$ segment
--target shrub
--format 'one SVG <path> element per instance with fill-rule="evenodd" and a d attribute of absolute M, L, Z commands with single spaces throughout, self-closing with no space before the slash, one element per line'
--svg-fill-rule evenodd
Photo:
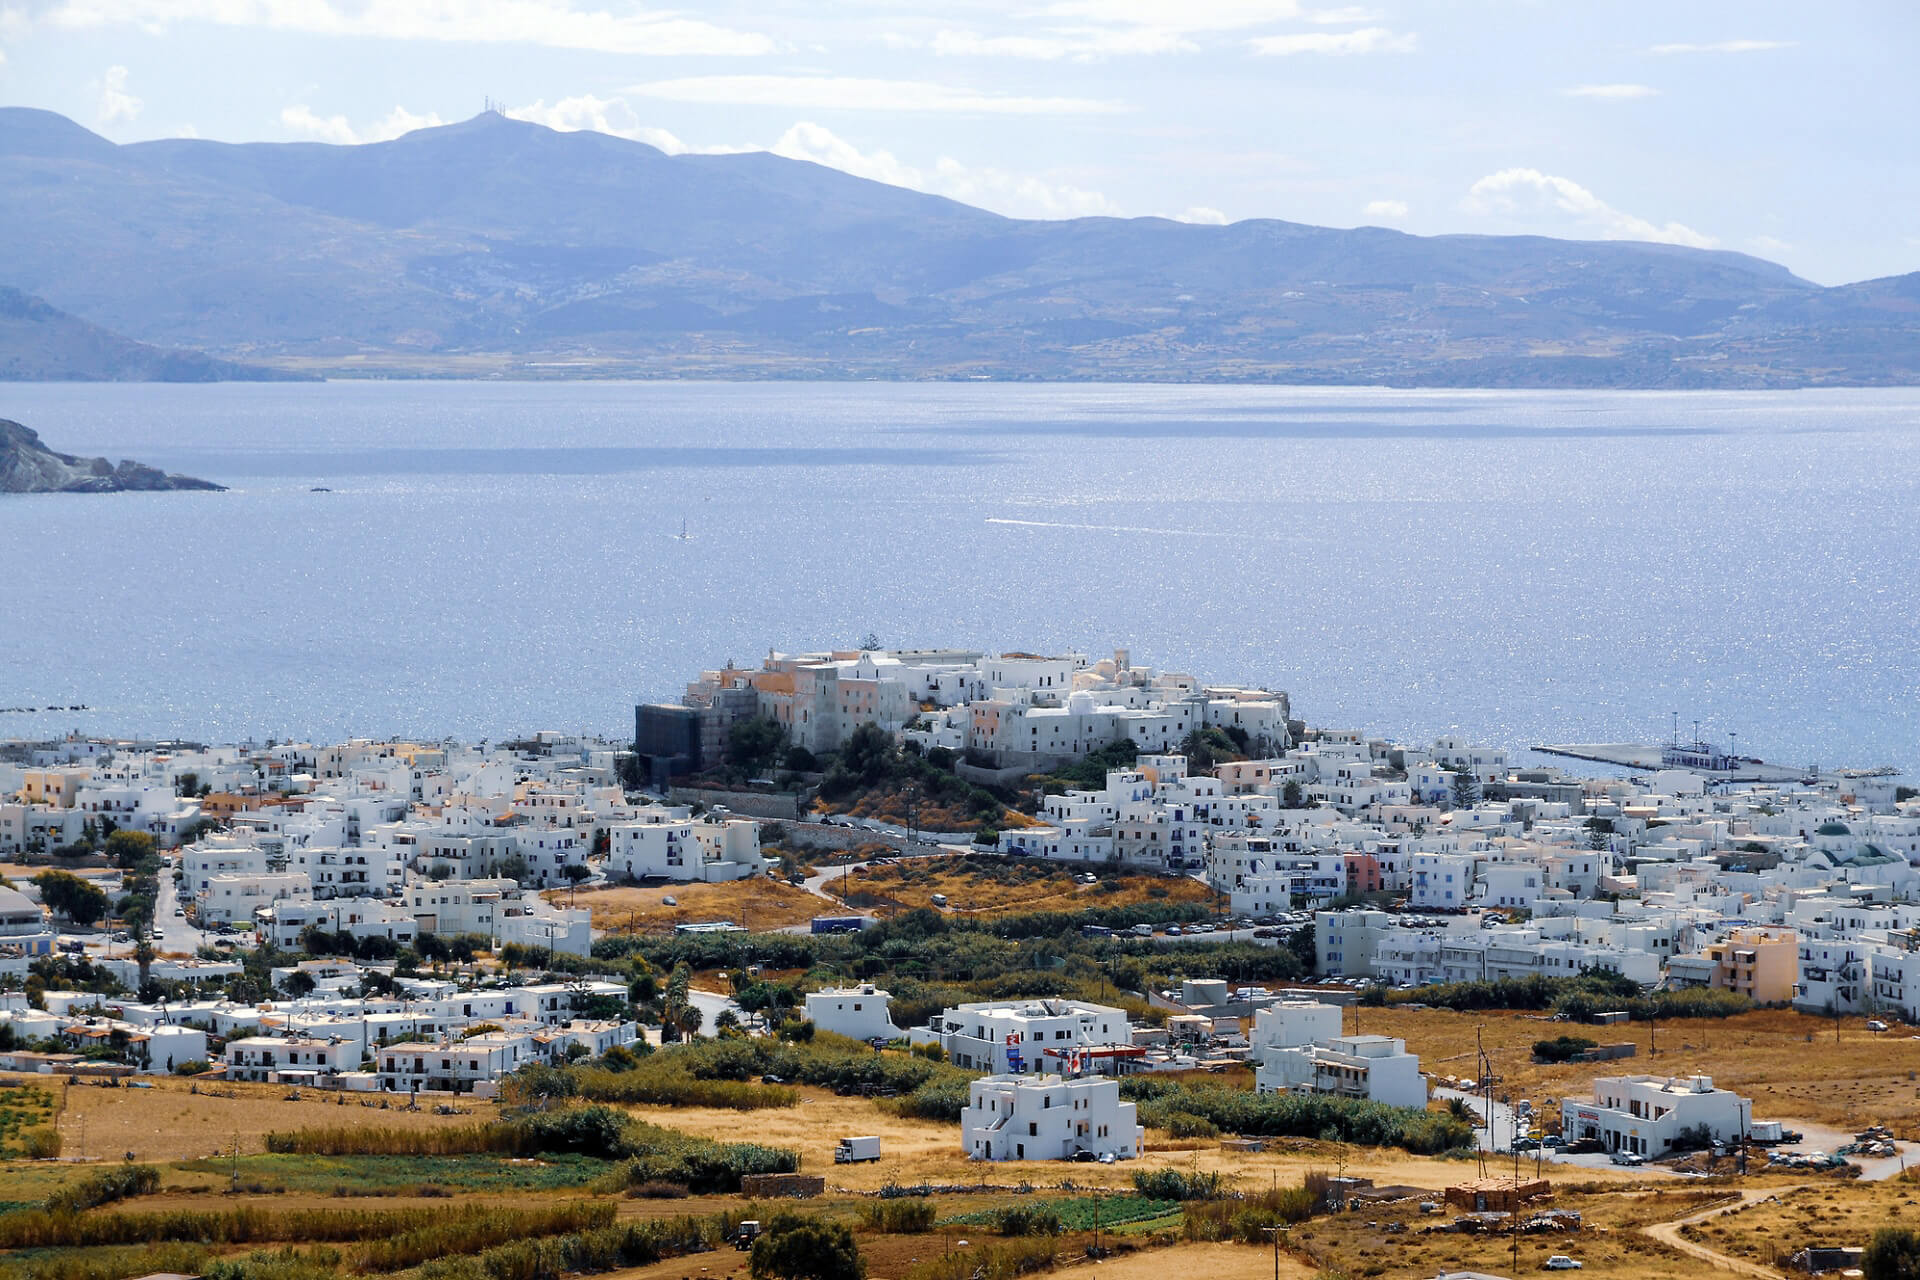
<path fill-rule="evenodd" d="M 1223 1176 L 1217 1172 L 1186 1172 L 1164 1168 L 1160 1169 L 1136 1171 L 1133 1175 L 1133 1184 L 1140 1195 L 1153 1199 L 1179 1201 L 1219 1199 L 1224 1183 Z"/>
<path fill-rule="evenodd" d="M 470 1254 L 520 1240 L 612 1226 L 617 1205 L 606 1201 L 585 1201 L 534 1210 L 473 1212 L 436 1215 L 441 1219 L 395 1236 L 374 1240 L 363 1246 L 353 1261 L 353 1269 L 362 1272 L 391 1272 L 417 1266 L 431 1259 L 460 1254 Z"/>
<path fill-rule="evenodd" d="M 1017 1277 L 1049 1270 L 1057 1264 L 1059 1247 L 1056 1237 L 1043 1237 L 1010 1240 L 925 1261 L 911 1267 L 905 1272 L 905 1280 L 1013 1280 Z"/>
<path fill-rule="evenodd" d="M 1907 1227 L 1885 1227 L 1875 1231 L 1862 1253 L 1861 1268 L 1864 1280 L 1920 1280 L 1920 1230 Z"/>
<path fill-rule="evenodd" d="M 993 1211 L 989 1224 L 996 1234 L 1007 1237 L 1054 1236 L 1061 1234 L 1062 1225 L 1060 1216 L 1052 1210 L 1040 1207 L 1017 1205 Z"/>
<path fill-rule="evenodd" d="M 127 1198 L 152 1193 L 158 1186 L 160 1179 L 159 1170 L 151 1166 L 129 1164 L 100 1171 L 54 1193 L 45 1201 L 45 1209 L 55 1213 L 75 1213 Z"/>
<path fill-rule="evenodd" d="M 1534 1060 L 1541 1063 L 1566 1063 L 1582 1053 L 1597 1046 L 1597 1042 L 1584 1037 L 1563 1035 L 1553 1039 L 1545 1039 L 1535 1042 L 1532 1048 Z"/>
<path fill-rule="evenodd" d="M 804 1218 L 784 1212 L 770 1222 L 765 1233 L 755 1241 L 749 1259 L 749 1271 L 754 1280 L 864 1280 L 866 1268 L 850 1230 L 843 1224 Z"/>

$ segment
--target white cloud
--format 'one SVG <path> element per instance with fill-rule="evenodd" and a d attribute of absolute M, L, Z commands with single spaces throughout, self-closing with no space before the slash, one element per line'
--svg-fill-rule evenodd
<path fill-rule="evenodd" d="M 1749 238 L 1748 243 L 1754 248 L 1766 253 L 1783 253 L 1789 251 L 1793 248 L 1793 244 L 1770 235 L 1761 234 Z"/>
<path fill-rule="evenodd" d="M 865 151 L 814 122 L 799 122 L 787 130 L 771 149 L 775 154 L 828 166 L 860 177 L 943 196 L 1015 217 L 1060 218 L 1103 215 L 1119 217 L 1119 210 L 1101 193 L 997 169 L 969 167 L 950 157 L 940 157 L 929 171 L 903 162 L 886 150 Z"/>
<path fill-rule="evenodd" d="M 385 117 L 362 130 L 356 130 L 344 115 L 321 116 L 305 104 L 295 104 L 282 109 L 279 120 L 284 128 L 304 139 L 335 145 L 352 145 L 391 140 L 420 128 L 438 127 L 444 123 L 436 113 L 418 115 L 398 105 Z"/>
<path fill-rule="evenodd" d="M 784 107 L 812 110 L 852 110 L 1039 115 L 1110 114 L 1127 110 L 1123 104 L 1080 98 L 1009 97 L 957 87 L 918 82 L 848 77 L 763 75 L 721 75 L 663 80 L 639 84 L 622 91 L 633 95 L 688 103 Z"/>
<path fill-rule="evenodd" d="M 1041 34 L 982 36 L 968 30 L 942 30 L 932 39 L 932 50 L 938 56 L 992 56 L 1049 61 L 1069 58 L 1084 62 L 1107 56 L 1197 51 L 1200 47 L 1180 33 L 1156 28 L 1131 28 L 1118 30 L 1062 29 Z"/>
<path fill-rule="evenodd" d="M 1336 9 L 1308 11 L 1302 12 L 1299 16 L 1308 22 L 1324 25 L 1364 24 L 1377 22 L 1381 16 L 1376 12 L 1358 7 L 1345 7 Z"/>
<path fill-rule="evenodd" d="M 1056 0 L 1037 11 L 1043 17 L 1077 19 L 1104 26 L 1137 27 L 1177 33 L 1241 30 L 1248 27 L 1309 17 L 1296 0 Z"/>
<path fill-rule="evenodd" d="M 125 66 L 117 65 L 108 68 L 103 77 L 97 112 L 101 123 L 131 122 L 138 117 L 144 106 L 142 100 L 128 92 L 129 71 Z"/>
<path fill-rule="evenodd" d="M 1345 32 L 1299 33 L 1255 38 L 1249 43 L 1256 54 L 1274 56 L 1289 56 L 1297 54 L 1354 55 L 1377 53 L 1408 53 L 1416 49 L 1417 37 L 1413 33 L 1398 34 L 1382 27 L 1368 27 Z"/>
<path fill-rule="evenodd" d="M 448 42 L 525 44 L 636 55 L 755 55 L 773 52 L 774 41 L 762 34 L 734 30 L 672 12 L 650 12 L 621 5 L 621 11 L 578 7 L 570 0 L 60 0 L 46 17 L 53 26 L 84 29 L 126 25 L 159 32 L 174 24 L 199 22 L 232 27 L 256 27 L 320 35 Z"/>
<path fill-rule="evenodd" d="M 280 116 L 281 125 L 304 139 L 337 145 L 352 145 L 360 140 L 345 115 L 322 117 L 303 104 L 294 104 L 282 109 Z"/>
<path fill-rule="evenodd" d="M 1369 202 L 1363 208 L 1363 217 L 1387 220 L 1398 220 L 1406 218 L 1409 213 L 1409 207 L 1406 202 L 1396 199 L 1382 199 Z"/>
<path fill-rule="evenodd" d="M 1780 50 L 1794 47 L 1798 42 L 1743 39 L 1737 39 L 1711 43 L 1673 43 L 1654 45 L 1649 52 L 1658 55 L 1709 53 L 1738 53 Z"/>
<path fill-rule="evenodd" d="M 681 154 L 694 149 L 666 129 L 645 125 L 623 98 L 602 99 L 589 94 L 558 100 L 549 108 L 542 99 L 526 106 L 511 109 L 506 113 L 513 118 L 537 123 L 562 132 L 589 130 L 645 143 L 669 154 Z"/>
<path fill-rule="evenodd" d="M 1640 99 L 1659 95 L 1662 91 L 1650 86 L 1634 83 L 1612 83 L 1580 85 L 1562 91 L 1566 96 L 1618 100 Z"/>
<path fill-rule="evenodd" d="M 1177 221 L 1201 225 L 1228 225 L 1230 220 L 1224 213 L 1214 208 L 1203 206 L 1194 206 L 1175 216 Z"/>
<path fill-rule="evenodd" d="M 1702 248 L 1713 248 L 1718 241 L 1678 222 L 1656 224 L 1614 208 L 1573 180 L 1527 168 L 1509 168 L 1484 177 L 1473 185 L 1463 205 L 1471 213 L 1530 217 L 1549 216 L 1573 221 L 1577 228 L 1607 239 L 1640 240 Z"/>
<path fill-rule="evenodd" d="M 363 139 L 367 141 L 384 141 L 399 137 L 419 129 L 439 127 L 445 123 L 437 113 L 418 115 L 401 106 L 397 105 L 388 116 L 373 126 Z"/>

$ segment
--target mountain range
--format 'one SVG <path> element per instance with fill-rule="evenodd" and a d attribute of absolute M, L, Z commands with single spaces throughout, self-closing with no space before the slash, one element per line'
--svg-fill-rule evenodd
<path fill-rule="evenodd" d="M 1024 221 L 772 154 L 669 155 L 642 143 L 590 132 L 559 132 L 492 113 L 362 146 L 169 140 L 117 145 L 52 112 L 0 108 L 0 282 L 135 342 L 299 373 L 1215 380 L 1485 386 L 1775 386 L 1905 384 L 1920 381 L 1920 273 L 1825 289 L 1750 255 L 1636 242 L 1458 235 L 1421 237 L 1379 228 L 1332 229 L 1261 219 L 1210 227 L 1154 218 Z M 15 329 L 0 323 L 0 369 L 14 356 Z"/>

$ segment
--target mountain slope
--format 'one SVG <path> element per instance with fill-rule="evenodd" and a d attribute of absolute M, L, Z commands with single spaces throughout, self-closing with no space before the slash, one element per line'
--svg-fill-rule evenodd
<path fill-rule="evenodd" d="M 191 477 L 167 473 L 126 459 L 116 466 L 103 458 L 84 459 L 55 452 L 43 445 L 36 432 L 16 422 L 0 419 L 0 494 L 199 490 L 224 491 L 224 486 Z"/>
<path fill-rule="evenodd" d="M 775 155 L 669 156 L 643 144 L 591 133 L 561 133 L 491 114 L 363 147 L 166 140 L 118 147 L 55 115 L 0 109 L 0 216 L 16 233 L 0 239 L 0 276 L 139 340 L 333 368 L 349 357 L 409 371 L 561 365 L 599 372 L 760 375 L 1210 378 L 1508 385 L 1784 385 L 1912 380 L 1920 322 L 1900 281 L 1823 290 L 1747 255 L 1627 242 L 1576 243 L 1539 237 L 1413 236 L 1376 228 L 1337 230 L 1259 219 L 1218 228 L 1151 219 L 1017 220 Z"/>
<path fill-rule="evenodd" d="M 285 380 L 298 375 L 214 358 L 199 352 L 163 349 L 132 341 L 74 317 L 16 289 L 0 286 L 0 381 L 148 381 L 177 382 Z"/>

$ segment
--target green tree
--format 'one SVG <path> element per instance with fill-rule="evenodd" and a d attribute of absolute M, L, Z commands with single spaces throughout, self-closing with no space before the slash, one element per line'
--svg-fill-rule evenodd
<path fill-rule="evenodd" d="M 1920 1229 L 1905 1227 L 1884 1227 L 1874 1233 L 1862 1253 L 1861 1268 L 1865 1280 L 1920 1280 Z"/>
<path fill-rule="evenodd" d="M 750 772 L 760 772 L 769 768 L 778 757 L 785 744 L 786 733 L 778 723 L 767 717 L 756 716 L 735 721 L 728 730 L 727 758 L 731 763 Z"/>
<path fill-rule="evenodd" d="M 35 876 L 32 881 L 39 888 L 43 903 L 50 909 L 75 924 L 84 926 L 99 922 L 106 914 L 110 903 L 107 894 L 92 883 L 67 871 L 49 870 Z"/>
<path fill-rule="evenodd" d="M 809 1220 L 788 1212 L 773 1217 L 765 1233 L 756 1241 L 750 1254 L 749 1271 L 754 1280 L 864 1280 L 866 1269 L 851 1231 L 844 1223 Z"/>
<path fill-rule="evenodd" d="M 1296 809 L 1304 807 L 1305 803 L 1303 791 L 1299 782 L 1294 779 L 1287 779 L 1282 787 L 1281 804 L 1283 808 Z"/>
<path fill-rule="evenodd" d="M 142 831 L 126 830 L 116 830 L 106 839 L 104 851 L 117 867 L 124 869 L 132 869 L 145 859 L 152 856 L 155 850 L 154 836 Z"/>
<path fill-rule="evenodd" d="M 1450 796 L 1451 806 L 1456 809 L 1470 808 L 1479 802 L 1480 792 L 1478 780 L 1469 769 L 1463 767 L 1453 770 L 1450 786 Z"/>

